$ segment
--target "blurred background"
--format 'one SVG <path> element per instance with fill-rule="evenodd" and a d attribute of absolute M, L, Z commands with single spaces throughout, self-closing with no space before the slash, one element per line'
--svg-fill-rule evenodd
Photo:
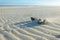
<path fill-rule="evenodd" d="M 60 6 L 60 0 L 0 0 L 0 6 L 2 6 L 6 5 L 4 6 L 9 5 L 13 5 L 11 6 L 16 5 L 14 6 L 19 5 L 38 5 L 51 6 Z"/>

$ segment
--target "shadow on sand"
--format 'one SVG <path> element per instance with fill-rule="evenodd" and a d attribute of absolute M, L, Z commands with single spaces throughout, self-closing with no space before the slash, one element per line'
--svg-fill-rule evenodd
<path fill-rule="evenodd" d="M 23 21 L 25 22 L 20 22 L 13 24 L 20 27 L 30 27 L 39 26 L 39 23 L 38 25 L 37 21 Z"/>
<path fill-rule="evenodd" d="M 60 38 L 60 35 L 56 35 L 55 34 L 56 38 Z"/>

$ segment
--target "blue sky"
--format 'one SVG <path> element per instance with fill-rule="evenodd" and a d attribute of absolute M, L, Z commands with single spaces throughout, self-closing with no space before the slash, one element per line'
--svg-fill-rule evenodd
<path fill-rule="evenodd" d="M 60 5 L 60 0 L 0 0 L 0 5 Z"/>

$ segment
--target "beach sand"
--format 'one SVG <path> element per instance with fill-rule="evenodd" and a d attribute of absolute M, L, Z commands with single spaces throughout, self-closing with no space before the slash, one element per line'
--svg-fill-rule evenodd
<path fill-rule="evenodd" d="M 60 7 L 58 7 L 56 6 L 57 7 L 51 6 L 24 6 L 26 7 L 22 6 L 24 7 L 20 6 L 22 7 L 18 6 L 20 7 L 0 7 L 0 40 L 60 40 Z M 39 25 L 36 23 L 31 21 L 30 17 L 35 17 L 39 19 L 41 18 L 42 20 L 45 19 L 46 19 L 46 24 L 41 24 L 43 25 L 39 24 Z"/>

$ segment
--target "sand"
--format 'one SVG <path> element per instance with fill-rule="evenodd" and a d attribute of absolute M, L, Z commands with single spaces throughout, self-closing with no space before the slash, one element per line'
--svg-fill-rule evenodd
<path fill-rule="evenodd" d="M 20 7 L 0 7 L 0 40 L 60 40 L 60 7 L 59 7 L 55 6 L 57 7 L 51 6 L 22 6 L 24 7 L 20 6 L 22 7 L 18 6 Z M 35 17 L 39 19 L 40 17 L 43 21 L 43 19 L 46 19 L 46 24 L 42 24 L 41 26 L 41 24 L 39 25 L 36 23 L 31 21 L 30 18 L 31 17 Z"/>

